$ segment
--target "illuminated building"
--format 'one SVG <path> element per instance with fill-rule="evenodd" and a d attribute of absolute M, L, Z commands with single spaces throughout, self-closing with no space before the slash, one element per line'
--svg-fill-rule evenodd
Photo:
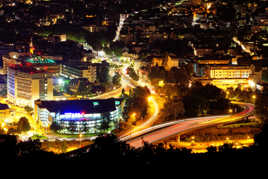
<path fill-rule="evenodd" d="M 114 129 L 118 126 L 121 115 L 121 99 L 109 98 L 111 99 L 93 100 L 77 100 L 55 101 L 43 101 L 39 100 L 35 102 L 35 119 L 41 121 L 43 126 L 46 127 L 53 123 L 60 128 L 59 133 L 71 134 L 92 133 L 96 133 L 104 121 L 108 121 L 109 125 Z"/>
<path fill-rule="evenodd" d="M 162 65 L 165 69 L 165 70 L 169 71 L 172 67 L 174 67 L 178 68 L 179 66 L 179 59 L 175 57 L 175 56 L 171 54 L 172 55 L 169 55 L 163 58 L 164 57 L 153 57 L 152 62 L 152 66 L 156 66 L 161 67 Z"/>
<path fill-rule="evenodd" d="M 52 73 L 59 73 L 60 69 L 60 67 L 56 62 L 55 60 L 49 58 L 45 58 L 40 56 L 32 56 L 34 57 L 25 56 L 22 54 L 14 52 L 10 52 L 9 54 L 2 57 L 3 61 L 3 66 L 1 72 L 1 74 L 6 75 L 7 73 L 8 66 L 12 65 L 21 64 L 30 64 L 36 68 L 40 70 L 41 69 L 48 71 Z"/>
<path fill-rule="evenodd" d="M 42 70 L 38 70 L 30 66 L 17 65 L 13 65 L 8 68 L 7 81 L 7 97 L 10 102 L 17 105 L 22 106 L 33 106 L 35 100 L 40 99 L 52 99 L 53 97 L 53 92 L 52 73 L 48 73 L 47 71 Z"/>
<path fill-rule="evenodd" d="M 231 62 L 231 58 L 229 57 L 199 57 L 201 58 L 197 58 L 196 60 L 198 64 L 207 65 L 226 65 L 230 63 Z"/>
<path fill-rule="evenodd" d="M 253 74 L 253 68 L 249 66 L 211 66 L 209 70 L 210 80 L 211 80 L 210 83 L 220 88 L 225 88 L 232 87 L 236 88 L 239 84 L 243 86 L 248 87 L 248 82 L 250 78 Z"/>
<path fill-rule="evenodd" d="M 44 58 L 40 56 L 36 56 L 34 57 L 26 58 L 26 60 L 24 60 L 24 63 L 31 65 L 35 68 L 39 70 L 44 70 L 51 73 L 58 74 L 60 73 L 60 65 L 57 64 L 55 60 L 47 58 Z"/>
<path fill-rule="evenodd" d="M 53 36 L 59 40 L 59 42 L 63 42 L 67 41 L 67 35 L 65 34 L 56 34 Z"/>
<path fill-rule="evenodd" d="M 248 79 L 249 77 L 252 73 L 252 71 L 249 66 L 213 66 L 211 67 L 210 68 L 210 78 L 215 79 Z"/>
<path fill-rule="evenodd" d="M 12 52 L 7 55 L 5 55 L 2 57 L 3 65 L 3 66 L 1 70 L 1 74 L 6 75 L 7 73 L 8 66 L 15 64 L 21 64 L 21 62 L 17 60 L 19 58 L 19 54 L 14 52 L 13 54 Z"/>
<path fill-rule="evenodd" d="M 96 73 L 97 69 L 96 65 L 85 63 L 83 64 L 65 64 L 61 65 L 60 74 L 65 77 L 70 79 L 83 78 L 87 78 L 89 82 L 90 82 L 94 83 L 96 80 Z"/>

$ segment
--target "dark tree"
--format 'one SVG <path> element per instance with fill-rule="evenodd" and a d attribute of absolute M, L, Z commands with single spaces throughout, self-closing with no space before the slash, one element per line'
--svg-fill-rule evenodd
<path fill-rule="evenodd" d="M 20 118 L 19 122 L 17 124 L 17 130 L 18 132 L 22 132 L 29 131 L 31 128 L 30 124 L 27 118 L 23 117 L 21 118 Z"/>
<path fill-rule="evenodd" d="M 56 132 L 62 128 L 57 124 L 54 122 L 53 122 L 50 127 L 50 129 Z"/>
<path fill-rule="evenodd" d="M 135 71 L 132 67 L 128 67 L 127 70 L 128 75 L 134 80 L 137 81 L 139 80 L 139 77 Z"/>
<path fill-rule="evenodd" d="M 109 64 L 106 62 L 102 62 L 102 63 L 98 68 L 97 77 L 100 83 L 107 83 L 109 80 Z"/>
<path fill-rule="evenodd" d="M 121 77 L 119 73 L 115 73 L 115 74 L 112 79 L 112 83 L 117 86 L 118 85 L 120 85 L 121 79 Z"/>
<path fill-rule="evenodd" d="M 27 106 L 24 107 L 25 111 L 28 111 L 26 112 L 31 113 L 33 110 L 33 108 L 27 105 Z"/>
<path fill-rule="evenodd" d="M 110 122 L 109 119 L 105 118 L 101 121 L 101 124 L 97 126 L 97 127 L 101 134 L 102 134 L 106 133 L 110 126 Z"/>

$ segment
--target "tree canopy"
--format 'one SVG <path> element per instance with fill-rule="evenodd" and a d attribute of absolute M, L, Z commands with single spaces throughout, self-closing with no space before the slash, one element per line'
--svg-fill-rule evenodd
<path fill-rule="evenodd" d="M 19 122 L 17 124 L 17 131 L 20 132 L 25 132 L 30 130 L 31 128 L 30 124 L 27 118 L 23 117 L 21 118 L 20 118 Z"/>

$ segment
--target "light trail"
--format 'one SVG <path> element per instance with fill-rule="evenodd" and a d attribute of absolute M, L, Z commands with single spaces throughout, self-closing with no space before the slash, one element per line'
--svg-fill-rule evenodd
<path fill-rule="evenodd" d="M 124 135 L 124 136 L 131 135 L 136 132 L 141 130 L 147 128 L 153 124 L 158 118 L 159 110 L 160 112 L 159 106 L 155 99 L 155 97 L 151 96 L 150 100 L 148 100 L 149 102 L 150 107 L 153 111 L 153 113 L 150 118 L 145 121 L 145 122 L 140 125 L 135 127 L 131 130 L 125 134 Z"/>
<path fill-rule="evenodd" d="M 120 14 L 120 18 L 116 33 L 115 38 L 114 36 L 113 42 L 114 42 L 118 41 L 120 36 L 121 30 L 123 26 L 125 21 L 130 15 L 133 16 L 141 12 L 145 12 L 149 10 L 147 9 L 143 9 L 143 10 L 132 12 L 134 13 L 128 14 Z M 183 4 L 185 2 L 189 0 L 182 0 L 180 1 L 175 3 L 175 6 L 179 6 Z M 158 6 L 154 7 L 151 9 L 155 9 L 160 7 Z"/>
<path fill-rule="evenodd" d="M 141 130 L 150 126 L 157 120 L 159 112 L 160 112 L 159 104 L 157 102 L 155 98 L 156 97 L 152 95 L 150 96 L 149 96 L 147 100 L 149 104 L 150 108 L 153 111 L 151 116 L 143 123 L 140 125 L 135 127 L 129 131 L 125 132 L 122 136 L 126 136 Z M 142 86 L 147 86 L 151 94 L 155 94 L 155 92 L 152 86 L 149 84 L 140 80 L 140 81 L 137 82 L 130 79 L 126 73 L 127 66 L 125 66 L 122 71 L 121 74 L 124 79 L 130 84 L 127 84 L 131 87 Z"/>
<path fill-rule="evenodd" d="M 128 17 L 130 15 L 126 14 L 120 14 L 120 18 L 118 27 L 117 28 L 116 35 L 113 40 L 113 42 L 115 42 L 119 40 L 121 30 L 123 26 L 125 21 Z"/>
<path fill-rule="evenodd" d="M 124 135 L 119 137 L 119 140 L 122 141 L 126 141 L 134 137 L 136 137 L 153 131 L 159 129 L 163 128 L 177 124 L 182 123 L 188 121 L 193 121 L 203 119 L 210 119 L 221 118 L 229 116 L 230 115 L 217 115 L 219 116 L 202 117 L 197 117 L 191 118 L 181 119 L 174 121 L 164 123 L 153 126 L 136 132 L 129 135 Z"/>
<path fill-rule="evenodd" d="M 241 41 L 239 41 L 237 37 L 234 37 L 232 38 L 234 42 L 238 44 L 242 49 L 243 51 L 251 55 L 252 57 L 254 54 L 255 53 L 251 51 L 249 47 L 245 46 Z"/>
<path fill-rule="evenodd" d="M 144 146 L 144 142 L 151 143 L 159 141 L 171 136 L 179 134 L 181 134 L 188 131 L 210 126 L 221 124 L 228 122 L 233 122 L 241 119 L 250 115 L 251 115 L 254 110 L 254 105 L 247 103 L 237 103 L 246 108 L 241 112 L 240 113 L 228 116 L 221 117 L 219 118 L 214 116 L 211 118 L 207 117 L 207 118 L 191 120 L 184 121 L 180 123 L 179 123 L 155 130 L 150 133 L 145 133 L 139 137 L 135 136 L 126 136 L 120 140 L 125 139 L 129 145 L 136 148 Z"/>
<path fill-rule="evenodd" d="M 106 93 L 101 94 L 97 96 L 89 98 L 90 99 L 105 99 L 109 98 L 118 97 L 120 96 L 123 88 L 121 87 L 119 88 L 114 90 Z"/>

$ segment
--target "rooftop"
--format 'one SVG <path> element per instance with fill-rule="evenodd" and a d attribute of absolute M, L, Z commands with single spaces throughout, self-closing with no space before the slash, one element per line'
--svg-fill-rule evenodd
<path fill-rule="evenodd" d="M 26 62 L 34 64 L 47 64 L 56 63 L 54 60 L 50 59 L 43 58 L 40 56 L 35 56 L 37 57 L 32 57 L 26 60 Z"/>
<path fill-rule="evenodd" d="M 67 113 L 87 113 L 85 114 L 93 113 L 97 113 L 110 112 L 115 110 L 117 104 L 115 103 L 121 104 L 120 99 L 110 98 L 111 99 L 106 99 L 86 100 L 75 100 L 55 101 L 36 101 L 36 103 L 39 107 L 40 108 L 46 108 L 49 112 L 53 112 L 62 114 Z"/>
<path fill-rule="evenodd" d="M 47 71 L 43 70 L 38 70 L 31 65 L 30 63 L 26 63 L 25 65 L 21 64 L 11 65 L 8 67 L 14 70 L 30 74 L 44 73 Z"/>

